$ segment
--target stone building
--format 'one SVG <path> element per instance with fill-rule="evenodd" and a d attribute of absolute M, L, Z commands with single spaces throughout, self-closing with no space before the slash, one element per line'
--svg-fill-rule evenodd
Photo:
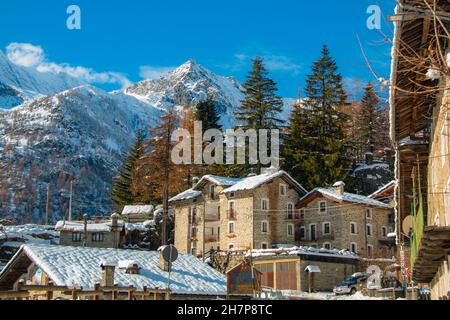
<path fill-rule="evenodd" d="M 331 189 L 316 188 L 301 199 L 296 206 L 296 212 L 290 223 L 295 224 L 295 242 L 317 248 L 334 249 L 347 249 L 355 253 L 370 257 L 391 257 L 395 254 L 393 241 L 388 238 L 388 234 L 394 231 L 394 224 L 392 207 L 388 204 L 363 196 L 345 192 L 345 186 L 344 182 L 338 182 Z"/>
<path fill-rule="evenodd" d="M 294 243 L 294 231 L 288 220 L 294 213 L 295 205 L 302 196 L 306 194 L 306 190 L 287 173 L 273 168 L 263 170 L 262 175 L 256 175 L 241 179 L 235 179 L 213 176 L 205 176 L 192 188 L 170 199 L 170 203 L 175 211 L 175 245 L 182 252 L 187 252 L 197 255 L 204 255 L 212 249 L 217 250 L 243 250 L 253 248 L 271 248 L 273 244 L 284 243 Z"/>
<path fill-rule="evenodd" d="M 391 81 L 390 101 L 391 113 L 391 137 L 397 153 L 397 167 L 398 185 L 396 189 L 397 217 L 397 237 L 399 245 L 410 244 L 411 279 L 415 282 L 431 286 L 431 299 L 450 299 L 450 158 L 449 135 L 450 79 L 448 75 L 448 65 L 450 54 L 448 43 L 448 31 L 437 25 L 425 3 L 411 0 L 402 0 L 396 14 Z M 449 12 L 450 6 L 449 1 L 439 0 L 434 3 L 436 12 Z M 428 62 L 433 54 L 438 56 L 439 61 L 432 64 Z M 411 56 L 428 57 L 418 61 L 411 60 Z M 420 10 L 432 16 L 415 14 Z M 442 69 L 433 69 L 435 65 L 442 65 Z M 434 73 L 435 77 L 419 76 Z M 400 19 L 409 15 L 412 19 Z M 424 90 L 431 93 L 422 94 Z M 446 61 L 442 61 L 442 57 L 446 57 Z M 438 44 L 436 39 L 443 41 Z"/>
<path fill-rule="evenodd" d="M 105 248 L 117 248 L 121 247 L 125 239 L 125 225 L 123 221 L 119 221 L 119 215 L 113 213 L 111 221 L 107 222 L 103 221 L 99 222 L 88 222 L 87 220 L 83 222 L 64 221 L 60 221 L 55 225 L 55 230 L 60 232 L 60 245 L 69 246 L 79 246 Z"/>
<path fill-rule="evenodd" d="M 310 291 L 332 291 L 335 285 L 342 283 L 342 281 L 360 270 L 360 258 L 356 255 L 346 251 L 318 249 L 303 247 L 291 248 L 270 250 L 253 250 L 251 259 L 257 270 L 262 273 L 261 280 L 261 286 L 278 290 Z"/>

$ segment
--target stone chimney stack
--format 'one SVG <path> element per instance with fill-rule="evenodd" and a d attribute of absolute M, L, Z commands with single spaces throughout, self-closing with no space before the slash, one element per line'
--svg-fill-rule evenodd
<path fill-rule="evenodd" d="M 345 183 L 341 181 L 337 182 L 333 185 L 334 190 L 336 194 L 342 196 L 344 194 L 345 190 Z"/>
<path fill-rule="evenodd" d="M 114 275 L 116 266 L 115 263 L 107 262 L 103 262 L 101 265 L 102 273 L 101 286 L 104 287 L 113 287 L 114 285 Z"/>
<path fill-rule="evenodd" d="M 114 230 L 115 229 L 119 227 L 118 220 L 119 222 L 119 215 L 116 213 L 115 213 L 111 215 L 111 226 Z"/>

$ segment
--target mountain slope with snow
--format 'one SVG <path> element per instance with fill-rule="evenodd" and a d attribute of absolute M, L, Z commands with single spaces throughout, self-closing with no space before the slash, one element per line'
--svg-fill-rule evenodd
<path fill-rule="evenodd" d="M 226 128 L 230 128 L 235 124 L 234 117 L 234 113 L 240 105 L 241 101 L 244 97 L 241 91 L 242 87 L 238 81 L 231 77 L 224 77 L 218 76 L 194 61 L 190 60 L 166 75 L 157 79 L 145 80 L 135 84 L 123 91 L 123 93 L 136 97 L 146 102 L 150 105 L 160 108 L 165 108 L 174 105 L 180 109 L 183 107 L 195 107 L 198 102 L 206 100 L 209 97 L 215 101 L 221 116 L 221 124 Z"/>
<path fill-rule="evenodd" d="M 82 82 L 64 73 L 57 74 L 48 72 L 40 72 L 34 69 L 16 65 L 13 63 L 0 51 L 0 108 L 7 109 L 21 104 L 24 102 L 47 95 L 59 92 L 82 85 Z"/>
<path fill-rule="evenodd" d="M 77 214 L 81 212 L 94 214 L 111 210 L 110 191 L 112 180 L 124 154 L 132 143 L 137 129 L 147 130 L 156 124 L 162 112 L 132 97 L 124 95 L 111 95 L 101 90 L 88 86 L 82 86 L 36 100 L 10 110 L 0 113 L 0 218 L 12 218 L 19 223 L 44 221 L 47 184 L 50 184 L 50 220 L 54 222 L 67 213 L 68 208 L 70 180 L 74 180 L 74 207 Z"/>

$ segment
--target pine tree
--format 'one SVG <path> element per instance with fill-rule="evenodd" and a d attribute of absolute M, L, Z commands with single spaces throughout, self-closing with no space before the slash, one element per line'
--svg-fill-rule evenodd
<path fill-rule="evenodd" d="M 245 97 L 239 110 L 235 113 L 236 119 L 239 123 L 239 128 L 244 130 L 253 129 L 257 131 L 261 129 L 282 129 L 283 123 L 279 116 L 283 110 L 283 101 L 281 97 L 277 95 L 277 85 L 275 81 L 268 77 L 268 72 L 264 66 L 263 61 L 259 56 L 251 61 L 253 62 L 252 69 L 247 76 L 247 80 L 243 85 L 243 93 Z M 227 171 L 228 175 L 233 176 L 244 176 L 253 173 L 259 174 L 261 168 L 261 164 L 251 165 L 247 161 L 245 165 L 234 165 L 229 167 Z M 267 150 L 270 150 L 270 136 L 268 140 Z M 246 149 L 248 152 L 248 143 L 246 143 Z"/>
<path fill-rule="evenodd" d="M 217 107 L 215 103 L 212 99 L 209 98 L 206 100 L 198 103 L 195 109 L 195 121 L 202 121 L 202 127 L 204 132 L 210 129 L 220 129 L 223 127 L 219 124 L 220 116 Z"/>
<path fill-rule="evenodd" d="M 344 128 L 349 118 L 340 111 L 346 100 L 346 94 L 343 87 L 342 77 L 338 72 L 336 63 L 329 53 L 328 48 L 324 45 L 321 58 L 314 63 L 312 69 L 312 74 L 308 75 L 305 88 L 306 98 L 302 103 L 297 104 L 291 114 L 290 123 L 284 148 L 284 167 L 307 188 L 311 189 L 320 186 L 330 185 L 339 180 L 346 180 L 349 161 L 347 153 L 348 143 Z"/>
<path fill-rule="evenodd" d="M 268 77 L 268 73 L 264 66 L 263 61 L 260 57 L 256 57 L 253 61 L 252 69 L 249 73 L 246 81 L 243 85 L 245 98 L 239 110 L 236 114 L 236 119 L 241 122 L 243 129 L 275 129 L 282 127 L 282 121 L 279 117 L 283 107 L 283 100 L 276 94 L 277 88 L 275 81 Z"/>
<path fill-rule="evenodd" d="M 356 136 L 357 153 L 360 161 L 364 155 L 369 152 L 373 154 L 378 146 L 380 131 L 379 124 L 380 112 L 379 108 L 380 104 L 380 100 L 374 90 L 372 83 L 369 82 L 366 87 L 364 95 L 361 101 L 361 110 L 357 117 L 356 122 L 357 125 Z"/>
<path fill-rule="evenodd" d="M 134 144 L 128 153 L 125 157 L 124 161 L 118 171 L 118 177 L 113 183 L 112 194 L 111 192 L 113 203 L 120 209 L 127 205 L 133 204 L 136 200 L 134 195 L 132 191 L 133 181 L 133 177 L 135 173 L 136 165 L 138 159 L 142 156 L 143 152 L 143 139 L 142 134 L 140 130 L 137 130 L 136 136 Z"/>

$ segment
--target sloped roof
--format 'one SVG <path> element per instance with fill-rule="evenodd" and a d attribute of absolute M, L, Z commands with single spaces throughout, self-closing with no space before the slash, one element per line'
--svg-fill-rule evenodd
<path fill-rule="evenodd" d="M 138 214 L 147 215 L 145 214 L 150 214 L 153 212 L 154 208 L 152 205 L 127 205 L 129 206 L 125 206 L 121 214 L 123 215 Z"/>
<path fill-rule="evenodd" d="M 391 188 L 395 187 L 396 183 L 396 180 L 394 180 L 389 183 L 385 185 L 378 190 L 376 191 L 372 194 L 367 197 L 374 199 L 381 194 L 382 194 Z"/>
<path fill-rule="evenodd" d="M 218 176 L 214 175 L 206 175 L 201 178 L 201 179 L 196 185 L 194 188 L 195 189 L 206 181 L 212 182 L 213 183 L 219 186 L 231 186 L 241 181 L 243 179 L 238 178 L 234 178 Z"/>
<path fill-rule="evenodd" d="M 336 193 L 334 189 L 316 188 L 306 195 L 301 199 L 300 199 L 299 203 L 303 203 L 306 200 L 311 196 L 318 193 L 325 197 L 337 202 L 347 202 L 365 205 L 368 206 L 377 207 L 387 209 L 391 209 L 391 206 L 382 202 L 369 198 L 370 197 L 345 192 L 341 195 Z"/>
<path fill-rule="evenodd" d="M 47 274 L 56 286 L 81 286 L 86 289 L 93 289 L 95 283 L 99 283 L 101 278 L 101 262 L 110 261 L 118 265 L 120 261 L 133 261 L 141 267 L 140 274 L 132 275 L 119 268 L 115 268 L 115 283 L 121 287 L 133 286 L 141 291 L 143 287 L 163 289 L 167 288 L 168 273 L 159 268 L 159 251 L 142 251 L 96 248 L 38 245 L 24 245 L 20 249 L 0 274 L 0 284 L 3 277 L 9 273 L 9 266 L 13 265 L 14 261 L 25 255 Z M 174 294 L 211 295 L 226 295 L 226 277 L 202 261 L 191 255 L 179 254 L 178 258 L 173 264 L 170 288 Z"/>
<path fill-rule="evenodd" d="M 197 190 L 191 189 L 189 189 L 181 193 L 170 199 L 169 198 L 169 202 L 172 202 L 181 201 L 194 199 L 202 195 L 202 192 Z"/>
<path fill-rule="evenodd" d="M 280 177 L 283 178 L 300 192 L 307 193 L 307 191 L 294 179 L 286 172 L 282 170 L 280 170 L 273 173 L 271 172 L 255 176 L 248 177 L 243 179 L 239 182 L 228 188 L 222 191 L 222 193 L 226 193 L 235 192 L 239 191 L 252 190 L 275 179 Z"/>
<path fill-rule="evenodd" d="M 66 231 L 83 232 L 84 230 L 84 223 L 82 222 L 64 221 L 58 221 L 55 227 L 56 232 L 57 231 Z M 87 226 L 87 231 L 90 232 L 110 232 L 112 227 L 112 223 L 109 221 L 110 222 L 92 223 L 88 223 Z M 126 224 L 122 221 L 118 221 L 118 227 L 122 227 Z"/>

